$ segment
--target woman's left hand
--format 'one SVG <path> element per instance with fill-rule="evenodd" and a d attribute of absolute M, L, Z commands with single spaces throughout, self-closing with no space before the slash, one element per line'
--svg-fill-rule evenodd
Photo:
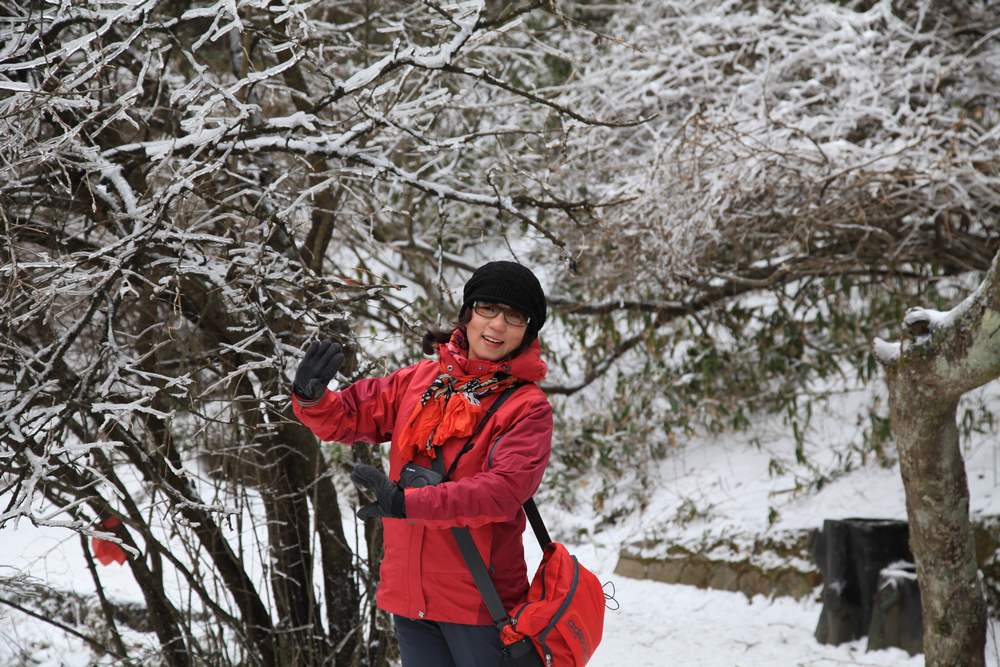
<path fill-rule="evenodd" d="M 357 512 L 357 516 L 363 520 L 379 517 L 398 518 L 405 518 L 405 495 L 403 491 L 397 484 L 393 482 L 379 469 L 366 464 L 355 464 L 351 474 L 351 479 L 357 485 L 374 494 L 377 500 L 373 503 L 361 507 Z"/>

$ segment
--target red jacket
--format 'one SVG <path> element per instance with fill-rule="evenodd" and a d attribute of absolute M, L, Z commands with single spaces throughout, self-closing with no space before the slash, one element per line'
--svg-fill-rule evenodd
<path fill-rule="evenodd" d="M 466 624 L 491 625 L 490 618 L 449 527 L 467 525 L 507 609 L 522 599 L 529 587 L 521 537 L 526 525 L 521 505 L 534 494 L 542 478 L 551 451 L 552 411 L 545 394 L 535 383 L 518 388 L 488 421 L 469 452 L 463 455 L 451 479 L 440 485 L 405 490 L 406 519 L 383 519 L 385 550 L 376 598 L 379 608 L 405 617 Z M 293 398 L 294 414 L 323 441 L 382 443 L 400 431 L 420 397 L 440 371 L 437 360 L 427 360 L 399 370 L 386 377 L 361 380 L 338 392 L 327 391 L 318 403 L 306 407 Z M 519 377 L 545 375 L 537 341 L 510 362 L 469 361 L 462 356 L 455 359 L 468 373 L 481 374 L 501 369 Z M 467 439 L 455 437 L 444 442 L 438 453 L 447 469 Z M 390 450 L 390 478 L 396 482 L 405 463 L 394 438 Z M 414 463 L 430 467 L 430 460 L 419 454 Z M 488 409 L 496 394 L 482 398 L 483 409 Z"/>

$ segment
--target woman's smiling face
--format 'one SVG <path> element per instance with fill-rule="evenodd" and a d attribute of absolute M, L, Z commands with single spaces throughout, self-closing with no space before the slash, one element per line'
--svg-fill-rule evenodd
<path fill-rule="evenodd" d="M 508 323 L 504 315 L 504 311 L 511 310 L 507 306 L 488 304 L 498 311 L 492 318 L 483 315 L 474 307 L 471 314 L 471 318 L 466 327 L 469 350 L 468 359 L 473 360 L 498 361 L 506 357 L 521 345 L 526 331 L 526 326 L 513 326 Z"/>

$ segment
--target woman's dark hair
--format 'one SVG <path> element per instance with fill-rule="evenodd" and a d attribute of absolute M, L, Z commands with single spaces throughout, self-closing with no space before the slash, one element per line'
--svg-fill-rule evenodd
<path fill-rule="evenodd" d="M 472 315 L 471 309 L 463 309 L 460 313 L 457 321 L 453 323 L 451 329 L 441 329 L 429 328 L 423 338 L 422 345 L 422 350 L 425 355 L 434 355 L 437 351 L 437 346 L 449 342 L 455 328 L 461 329 L 465 333 L 466 326 L 471 319 Z"/>
<path fill-rule="evenodd" d="M 423 338 L 422 343 L 422 350 L 425 355 L 432 355 L 436 354 L 438 345 L 444 344 L 449 342 L 453 333 L 456 328 L 460 329 L 464 334 L 466 331 L 466 326 L 472 318 L 472 308 L 465 308 L 460 312 L 458 320 L 452 324 L 450 329 L 441 329 L 429 328 Z M 522 342 L 509 356 L 511 359 L 515 357 L 528 347 L 529 347 L 535 338 L 526 336 Z"/>

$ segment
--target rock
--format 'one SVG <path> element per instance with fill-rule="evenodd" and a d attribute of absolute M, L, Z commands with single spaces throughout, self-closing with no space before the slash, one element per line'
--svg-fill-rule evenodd
<path fill-rule="evenodd" d="M 712 589 L 730 591 L 739 590 L 739 573 L 732 567 L 725 564 L 719 564 L 714 568 L 709 577 L 706 587 Z"/>

